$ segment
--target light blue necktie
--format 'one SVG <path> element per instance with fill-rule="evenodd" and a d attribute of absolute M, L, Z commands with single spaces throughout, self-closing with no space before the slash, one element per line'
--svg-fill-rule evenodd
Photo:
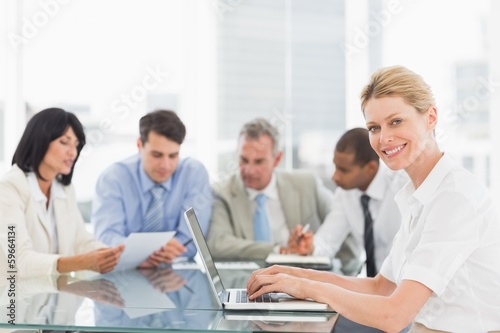
<path fill-rule="evenodd" d="M 264 242 L 270 242 L 270 236 L 269 225 L 265 209 L 266 196 L 264 194 L 260 194 L 255 197 L 257 205 L 254 215 L 253 221 L 254 233 L 254 240 Z"/>
<path fill-rule="evenodd" d="M 143 232 L 155 232 L 163 230 L 163 219 L 164 215 L 163 198 L 164 187 L 157 185 L 150 190 L 153 198 L 151 202 L 148 210 L 146 214 L 144 223 Z"/>

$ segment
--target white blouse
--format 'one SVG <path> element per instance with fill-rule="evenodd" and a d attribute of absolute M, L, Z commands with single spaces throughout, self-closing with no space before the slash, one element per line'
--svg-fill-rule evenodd
<path fill-rule="evenodd" d="M 411 182 L 399 192 L 395 198 L 402 215 L 402 225 L 395 238 L 393 247 L 380 272 L 384 277 L 397 284 L 404 280 L 418 281 L 432 290 L 432 295 L 414 320 L 431 329 L 456 332 L 483 332 L 500 329 L 500 220 L 487 189 L 469 172 L 454 163 L 448 156 L 444 155 L 439 161 L 421 185 L 415 190 Z"/>

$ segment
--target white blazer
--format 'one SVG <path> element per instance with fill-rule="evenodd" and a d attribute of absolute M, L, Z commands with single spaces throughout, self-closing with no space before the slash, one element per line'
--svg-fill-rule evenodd
<path fill-rule="evenodd" d="M 15 164 L 10 171 L 0 180 L 0 242 L 3 252 L 1 256 L 0 269 L 3 273 L 12 270 L 7 264 L 8 252 L 14 248 L 15 261 L 17 266 L 17 274 L 22 277 L 52 274 L 57 274 L 57 260 L 62 256 L 71 256 L 89 252 L 106 246 L 94 239 L 93 235 L 86 231 L 83 219 L 77 205 L 73 185 L 63 186 L 66 195 L 64 199 L 54 198 L 54 208 L 59 249 L 59 254 L 51 254 L 50 251 L 52 242 L 47 221 L 43 215 L 38 213 L 37 204 L 32 196 L 26 174 Z M 14 241 L 8 239 L 9 226 L 14 226 Z"/>

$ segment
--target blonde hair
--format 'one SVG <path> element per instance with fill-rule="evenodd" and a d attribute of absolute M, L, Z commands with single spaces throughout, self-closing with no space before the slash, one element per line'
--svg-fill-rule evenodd
<path fill-rule="evenodd" d="M 365 86 L 361 93 L 361 107 L 363 112 L 368 101 L 373 98 L 378 98 L 391 96 L 396 97 L 402 97 L 406 103 L 416 108 L 417 112 L 423 112 L 427 111 L 429 107 L 435 105 L 434 97 L 430 87 L 421 76 L 402 66 L 393 66 L 379 69 L 372 74 L 369 84 Z"/>

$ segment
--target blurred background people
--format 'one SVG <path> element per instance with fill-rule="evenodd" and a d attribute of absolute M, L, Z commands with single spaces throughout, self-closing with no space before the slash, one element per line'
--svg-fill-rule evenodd
<path fill-rule="evenodd" d="M 191 238 L 183 217 L 183 212 L 192 206 L 196 209 L 202 229 L 206 234 L 211 213 L 212 195 L 208 180 L 208 174 L 202 163 L 192 158 L 180 158 L 180 149 L 186 134 L 185 126 L 174 111 L 159 110 L 147 114 L 140 119 L 139 126 L 140 136 L 137 140 L 138 153 L 124 160 L 114 163 L 101 174 L 98 180 L 92 210 L 92 221 L 96 237 L 103 242 L 113 246 L 122 243 L 130 233 L 141 232 L 177 231 L 176 235 L 161 248 L 155 251 L 140 267 L 155 267 L 162 263 L 170 263 L 176 258 L 182 255 L 192 257 L 197 253 L 194 244 L 184 246 Z"/>
<path fill-rule="evenodd" d="M 107 248 L 87 232 L 76 202 L 75 191 L 71 183 L 75 164 L 85 143 L 85 136 L 82 125 L 75 115 L 59 108 L 49 108 L 35 114 L 27 124 L 13 157 L 11 170 L 0 180 L 0 233 L 6 241 L 8 237 L 15 237 L 16 267 L 6 267 L 7 261 L 1 261 L 2 271 L 16 269 L 20 276 L 29 276 L 55 274 L 83 270 L 91 270 L 101 273 L 109 272 L 115 267 L 124 248 L 120 246 Z M 5 252 L 9 242 L 1 242 Z"/>
<path fill-rule="evenodd" d="M 289 253 L 287 246 L 291 229 L 299 225 L 309 224 L 315 232 L 331 210 L 333 194 L 310 172 L 302 171 L 284 171 L 276 170 L 284 154 L 279 147 L 279 131 L 265 119 L 258 118 L 246 123 L 241 130 L 238 141 L 239 172 L 232 175 L 227 179 L 213 185 L 214 197 L 213 211 L 208 239 L 208 243 L 213 256 L 218 259 L 265 259 L 269 253 Z M 337 254 L 347 260 L 357 256 L 347 247 Z"/>
<path fill-rule="evenodd" d="M 294 252 L 304 254 L 325 255 L 333 257 L 337 252 L 348 235 L 351 234 L 357 246 L 365 249 L 366 257 L 366 275 L 371 277 L 375 276 L 390 251 L 394 236 L 399 229 L 401 222 L 401 217 L 394 198 L 396 194 L 409 179 L 405 174 L 392 171 L 379 162 L 379 158 L 370 145 L 368 130 L 361 128 L 354 128 L 344 133 L 338 141 L 335 148 L 333 160 L 335 170 L 332 179 L 337 186 L 334 195 L 332 211 L 328 215 L 312 239 L 312 233 L 307 233 L 301 238 L 301 227 L 296 228 L 290 239 L 289 246 Z"/>

